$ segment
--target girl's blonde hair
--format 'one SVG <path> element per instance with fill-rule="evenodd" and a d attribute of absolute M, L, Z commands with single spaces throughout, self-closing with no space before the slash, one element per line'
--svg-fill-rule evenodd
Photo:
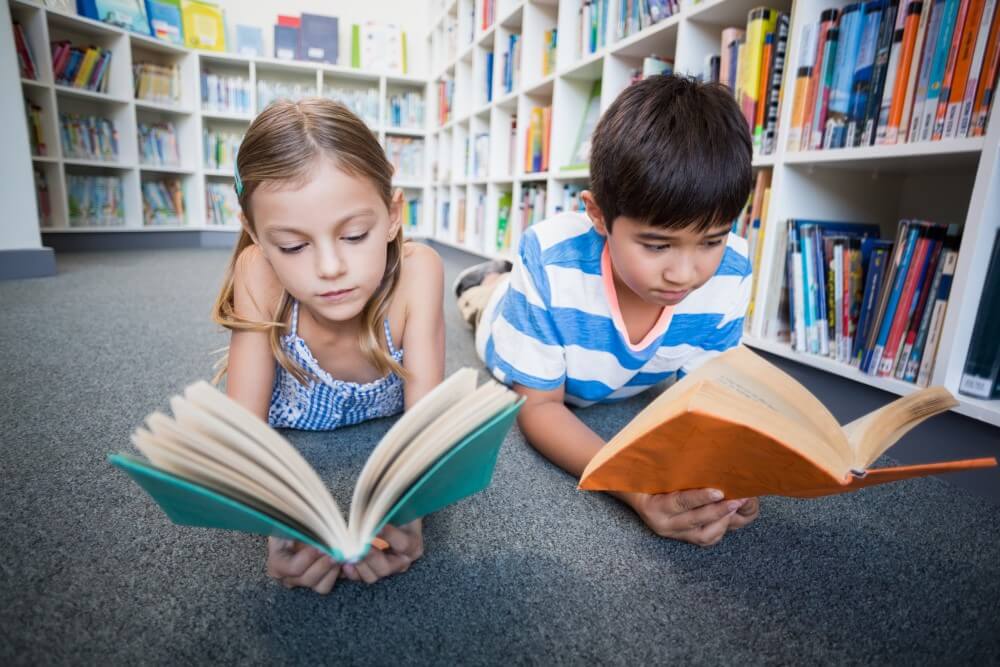
<path fill-rule="evenodd" d="M 233 331 L 268 331 L 271 349 L 278 363 L 301 383 L 307 383 L 310 374 L 291 359 L 282 347 L 280 337 L 289 325 L 292 301 L 287 291 L 283 291 L 270 322 L 249 321 L 236 315 L 234 308 L 234 272 L 241 253 L 254 242 L 248 230 L 256 230 L 251 200 L 256 189 L 266 183 L 294 183 L 306 180 L 315 160 L 321 156 L 333 157 L 340 169 L 356 177 L 366 177 L 372 182 L 387 208 L 391 207 L 393 191 L 391 181 L 393 169 L 377 139 L 364 122 L 342 104 L 327 99 L 313 98 L 295 102 L 278 101 L 271 104 L 254 119 L 242 140 L 237 157 L 237 195 L 246 221 L 238 239 L 212 314 L 215 322 Z M 363 324 L 359 342 L 363 356 L 383 374 L 393 372 L 402 376 L 406 373 L 389 351 L 383 325 L 390 301 L 398 285 L 403 251 L 402 229 L 389 243 L 385 271 L 381 282 L 361 313 Z M 220 381 L 228 369 L 228 353 L 220 361 L 216 381 Z"/>

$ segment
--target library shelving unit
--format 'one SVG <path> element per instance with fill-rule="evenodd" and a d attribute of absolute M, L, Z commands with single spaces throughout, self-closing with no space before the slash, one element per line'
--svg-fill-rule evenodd
<path fill-rule="evenodd" d="M 426 122 L 414 127 L 391 127 L 386 103 L 389 95 L 412 92 L 424 97 L 427 84 L 426 77 L 369 72 L 340 66 L 194 50 L 180 47 L 73 14 L 61 12 L 29 0 L 8 0 L 12 19 L 22 26 L 36 62 L 38 80 L 21 79 L 23 98 L 41 109 L 41 126 L 47 149 L 46 156 L 32 155 L 33 166 L 43 171 L 49 192 L 50 217 L 39 221 L 46 238 L 61 234 L 143 232 L 238 231 L 238 219 L 228 219 L 212 225 L 207 212 L 206 200 L 212 183 L 233 184 L 233 165 L 209 165 L 203 154 L 203 132 L 216 132 L 242 136 L 255 114 L 277 90 L 282 97 L 292 91 L 344 100 L 363 117 L 382 143 L 397 135 L 424 142 Z M 71 226 L 66 183 L 73 174 L 119 176 L 123 184 L 124 225 Z M 97 45 L 112 52 L 106 94 L 55 84 L 49 43 L 67 39 L 75 45 Z M 119 154 L 114 161 L 70 159 L 61 143 L 59 116 L 68 113 L 103 117 L 114 121 Z M 179 225 L 144 224 L 142 186 L 145 181 L 167 178 L 180 180 L 186 215 Z M 169 103 L 135 99 L 132 65 L 140 63 L 178 67 L 180 83 L 180 98 Z M 137 137 L 139 124 L 171 123 L 176 131 L 180 162 L 168 166 L 143 163 Z M 202 75 L 240 77 L 250 95 L 247 106 L 239 111 L 203 104 Z M 429 184 L 424 158 L 421 173 L 410 173 L 396 182 L 408 199 L 424 200 Z M 409 233 L 422 234 L 419 223 Z"/>
<path fill-rule="evenodd" d="M 823 9 L 848 5 L 847 0 L 725 0 L 681 1 L 679 13 L 616 42 L 614 21 L 610 19 L 603 48 L 581 56 L 578 21 L 582 0 L 496 0 L 494 23 L 483 28 L 481 0 L 434 0 L 429 34 L 431 63 L 428 93 L 428 149 L 433 163 L 427 210 L 428 228 L 433 240 L 488 257 L 509 257 L 524 227 L 516 207 L 524 187 L 533 183 L 547 190 L 546 215 L 552 215 L 565 184 L 587 185 L 587 169 L 565 170 L 594 80 L 602 80 L 600 106 L 602 113 L 628 84 L 632 73 L 649 54 L 673 59 L 675 73 L 699 74 L 706 56 L 718 52 L 724 27 L 745 27 L 749 10 L 762 4 L 791 14 L 786 63 L 797 63 L 801 25 L 817 20 Z M 776 340 L 770 320 L 780 296 L 770 285 L 784 268 L 782 258 L 776 258 L 776 239 L 788 219 L 835 220 L 878 223 L 885 238 L 894 238 L 898 221 L 913 218 L 961 224 L 962 234 L 958 263 L 931 380 L 949 389 L 960 401 L 957 412 L 1000 427 L 1000 402 L 969 399 L 957 391 L 980 299 L 993 241 L 1000 224 L 1000 124 L 994 107 L 985 137 L 868 147 L 796 152 L 785 151 L 791 114 L 794 67 L 785 66 L 775 152 L 753 158 L 754 169 L 772 169 L 770 204 L 765 221 L 753 314 L 743 340 L 749 346 L 902 396 L 916 389 L 912 383 L 868 375 L 833 359 L 795 352 L 787 341 Z M 545 173 L 524 173 L 525 133 L 532 107 L 552 105 L 550 169 Z M 502 89 L 502 62 L 510 34 L 519 34 L 522 45 L 520 76 L 512 92 Z M 473 174 L 465 146 L 466 136 L 489 132 L 488 174 Z M 512 194 L 511 237 L 506 247 L 496 244 L 497 201 L 504 193 Z M 542 76 L 543 34 L 554 27 L 559 28 L 555 72 Z M 451 81 L 453 105 L 445 123 L 439 122 L 437 82 Z M 494 52 L 493 95 L 490 104 L 485 99 L 485 53 Z M 481 229 L 476 223 L 475 208 L 484 203 L 488 210 Z M 458 216 L 465 210 L 467 232 L 459 237 Z M 608 16 L 616 16 L 620 0 L 610 0 Z M 516 137 L 511 137 L 511 120 L 516 118 Z"/>

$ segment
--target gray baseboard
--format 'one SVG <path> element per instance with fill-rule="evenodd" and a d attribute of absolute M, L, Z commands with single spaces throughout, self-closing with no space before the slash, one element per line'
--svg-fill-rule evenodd
<path fill-rule="evenodd" d="M 0 250 L 0 280 L 20 279 L 52 276 L 56 274 L 55 258 L 53 248 L 48 247 L 41 248 Z"/>
<path fill-rule="evenodd" d="M 43 243 L 55 250 L 71 252 L 121 250 L 187 248 L 230 248 L 235 245 L 239 232 L 232 230 L 178 230 L 162 231 L 116 230 L 111 232 L 42 232 Z"/>

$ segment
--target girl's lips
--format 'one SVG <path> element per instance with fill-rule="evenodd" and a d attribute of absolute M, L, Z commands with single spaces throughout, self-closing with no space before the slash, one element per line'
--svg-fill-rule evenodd
<path fill-rule="evenodd" d="M 339 290 L 335 290 L 320 294 L 320 298 L 329 301 L 336 301 L 342 299 L 354 291 L 354 287 L 349 289 Z"/>

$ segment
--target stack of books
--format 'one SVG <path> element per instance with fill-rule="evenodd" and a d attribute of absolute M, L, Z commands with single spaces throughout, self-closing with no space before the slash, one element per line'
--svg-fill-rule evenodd
<path fill-rule="evenodd" d="M 237 151 L 242 139 L 242 134 L 228 131 L 210 130 L 206 129 L 203 134 L 203 163 L 206 168 L 218 170 L 231 170 L 235 163 Z"/>

